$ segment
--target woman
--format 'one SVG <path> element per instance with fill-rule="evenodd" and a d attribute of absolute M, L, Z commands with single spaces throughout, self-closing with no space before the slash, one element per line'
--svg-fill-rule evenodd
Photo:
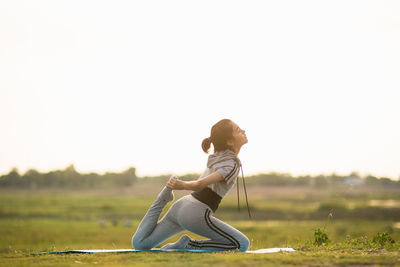
<path fill-rule="evenodd" d="M 234 250 L 246 251 L 249 246 L 249 239 L 241 232 L 213 216 L 221 200 L 234 184 L 238 175 L 241 164 L 237 156 L 242 146 L 248 142 L 245 132 L 237 124 L 230 120 L 224 118 L 212 127 L 210 137 L 203 140 L 202 145 L 203 152 L 208 153 L 212 142 L 215 152 L 209 156 L 206 169 L 199 179 L 195 181 L 181 181 L 175 177 L 171 177 L 142 220 L 135 234 L 132 238 L 132 244 L 135 249 L 142 250 L 151 249 L 173 236 L 186 230 L 190 231 L 198 235 L 209 238 L 209 240 L 193 240 L 185 234 L 175 243 L 170 243 L 164 246 L 163 249 L 183 249 L 223 251 Z M 161 220 L 157 222 L 160 215 L 165 205 L 174 199 L 173 190 L 191 190 L 195 192 L 181 198 L 173 204 L 169 210 Z"/>

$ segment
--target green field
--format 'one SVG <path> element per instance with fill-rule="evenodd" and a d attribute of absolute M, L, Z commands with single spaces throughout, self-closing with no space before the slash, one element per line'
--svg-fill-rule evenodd
<path fill-rule="evenodd" d="M 253 220 L 248 220 L 243 197 L 241 213 L 237 212 L 236 196 L 234 190 L 225 198 L 215 216 L 226 221 L 247 235 L 251 241 L 250 250 L 274 247 L 294 247 L 298 252 L 257 255 L 231 252 L 221 253 L 154 253 L 145 252 L 124 254 L 68 255 L 44 255 L 32 256 L 31 253 L 43 251 L 55 251 L 73 249 L 102 249 L 131 248 L 130 240 L 141 218 L 161 187 L 155 184 L 136 184 L 132 188 L 89 191 L 0 190 L 0 266 L 78 266 L 82 265 L 115 266 L 158 266 L 162 265 L 179 266 L 221 265 L 238 266 L 348 266 L 400 266 L 400 210 L 400 194 L 395 191 L 356 189 L 330 191 L 310 188 L 286 187 L 267 188 L 253 187 L 248 188 Z M 315 245 L 314 229 L 319 228 L 328 236 L 330 242 L 319 246 Z M 386 232 L 396 243 L 373 241 L 374 234 Z M 177 198 L 189 192 L 176 192 Z M 166 242 L 177 240 L 179 235 Z M 189 233 L 194 238 L 202 238 Z"/>

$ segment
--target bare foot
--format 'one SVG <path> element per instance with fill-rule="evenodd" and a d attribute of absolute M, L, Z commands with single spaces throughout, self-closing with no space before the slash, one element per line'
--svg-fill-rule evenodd
<path fill-rule="evenodd" d="M 160 198 L 165 202 L 169 202 L 173 200 L 174 200 L 174 195 L 171 188 L 165 186 L 160 193 L 159 192 L 158 198 Z M 172 178 L 179 179 L 175 176 L 170 177 Z"/>

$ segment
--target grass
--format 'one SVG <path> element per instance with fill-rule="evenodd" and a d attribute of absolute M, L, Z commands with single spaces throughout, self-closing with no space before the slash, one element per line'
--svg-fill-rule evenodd
<path fill-rule="evenodd" d="M 235 195 L 231 194 L 224 200 L 216 216 L 226 221 L 247 235 L 251 241 L 251 250 L 263 248 L 289 246 L 295 248 L 297 252 L 257 255 L 231 252 L 198 254 L 194 253 L 151 253 L 147 252 L 120 254 L 107 254 L 85 255 L 80 254 L 31 256 L 31 253 L 43 251 L 56 251 L 74 249 L 100 249 L 131 248 L 130 239 L 142 217 L 152 201 L 158 189 L 148 189 L 145 195 L 143 187 L 124 191 L 81 191 L 77 192 L 65 191 L 18 191 L 13 192 L 7 191 L 0 192 L 0 266 L 85 266 L 89 265 L 102 266 L 228 266 L 395 266 L 400 265 L 400 231 L 397 219 L 390 218 L 370 219 L 358 218 L 356 213 L 353 218 L 337 219 L 334 210 L 332 219 L 328 217 L 330 211 L 325 210 L 326 204 L 343 204 L 349 212 L 356 207 L 369 208 L 368 204 L 371 199 L 392 200 L 398 201 L 400 195 L 376 193 L 346 195 L 335 192 L 312 192 L 292 194 L 289 192 L 277 194 L 249 190 L 250 201 L 257 220 L 248 221 L 246 212 L 237 213 Z M 267 213 L 275 211 L 284 212 L 288 217 L 298 214 L 320 212 L 324 214 L 322 219 L 314 220 L 301 220 L 297 218 L 280 220 L 260 220 Z M 330 242 L 319 246 L 315 244 L 314 234 L 317 227 L 329 237 Z M 179 235 L 165 242 L 172 242 L 178 239 Z M 191 233 L 187 233 L 193 238 L 202 238 Z M 178 197 L 188 192 L 180 192 L 176 196 Z M 387 242 L 391 237 L 396 243 Z M 382 211 L 387 211 L 388 207 L 381 207 Z"/>
<path fill-rule="evenodd" d="M 394 266 L 400 264 L 397 252 L 364 252 L 358 251 L 354 252 L 340 251 L 323 251 L 303 252 L 299 252 L 284 254 L 263 254 L 257 255 L 238 253 L 209 253 L 205 254 L 185 253 L 171 253 L 166 255 L 165 253 L 150 253 L 146 252 L 125 254 L 116 254 L 110 255 L 106 254 L 90 255 L 50 255 L 18 257 L 9 259 L 7 261 L 8 266 L 12 265 L 17 266 L 86 266 L 90 265 L 103 266 L 205 266 L 299 266 L 346 266 L 353 265 L 358 266 L 362 265 L 367 266 Z"/>

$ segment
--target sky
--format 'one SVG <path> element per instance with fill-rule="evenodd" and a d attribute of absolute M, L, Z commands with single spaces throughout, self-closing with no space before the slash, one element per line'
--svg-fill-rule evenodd
<path fill-rule="evenodd" d="M 246 131 L 249 141 L 239 154 L 246 175 L 274 171 L 293 175 L 346 174 L 356 171 L 362 175 L 384 176 L 394 179 L 400 178 L 400 1 L 375 0 L 298 1 L 294 0 L 264 1 L 147 1 L 56 0 L 42 1 L 1 0 L 0 8 L 0 174 L 8 173 L 14 166 L 21 174 L 32 167 L 42 172 L 65 168 L 72 163 L 79 172 L 118 172 L 134 166 L 138 175 L 179 174 L 204 171 L 208 155 L 201 150 L 201 141 L 210 135 L 211 126 L 221 119 L 230 118 Z"/>

